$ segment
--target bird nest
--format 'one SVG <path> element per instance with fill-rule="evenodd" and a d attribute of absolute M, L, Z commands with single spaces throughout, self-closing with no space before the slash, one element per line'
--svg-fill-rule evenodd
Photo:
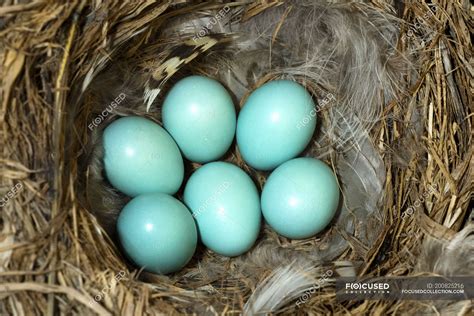
<path fill-rule="evenodd" d="M 379 1 L 348 3 L 344 1 L 241 1 L 221 3 L 182 0 L 157 2 L 87 1 L 13 3 L 5 0 L 0 10 L 1 94 L 0 123 L 4 146 L 1 160 L 0 275 L 0 313 L 24 315 L 83 314 L 156 314 L 160 313 L 253 314 L 263 313 L 360 314 L 461 314 L 470 311 L 470 301 L 336 301 L 333 281 L 340 276 L 468 275 L 474 271 L 472 225 L 472 129 L 473 83 L 470 2 Z M 302 155 L 316 157 L 328 163 L 338 176 L 343 202 L 333 224 L 315 237 L 296 241 L 279 236 L 264 224 L 254 248 L 242 256 L 228 259 L 200 246 L 191 262 L 180 272 L 164 276 L 140 271 L 126 260 L 117 242 L 114 221 L 128 198 L 113 189 L 103 177 L 101 131 L 111 122 L 121 116 L 140 115 L 161 123 L 161 106 L 165 93 L 181 78 L 194 73 L 218 79 L 231 93 L 239 108 L 250 92 L 269 80 L 284 78 L 303 83 L 317 103 L 318 128 L 310 145 Z M 243 168 L 261 188 L 269 174 L 247 167 L 234 144 L 224 159 Z M 187 162 L 186 177 L 200 165 Z"/>

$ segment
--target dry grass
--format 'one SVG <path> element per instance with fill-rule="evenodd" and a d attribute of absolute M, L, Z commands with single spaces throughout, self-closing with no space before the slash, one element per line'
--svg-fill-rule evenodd
<path fill-rule="evenodd" d="M 213 259 L 211 253 L 202 251 L 202 261 L 209 260 L 235 273 L 234 278 L 190 277 L 189 270 L 170 277 L 141 274 L 126 263 L 112 241 L 91 213 L 84 191 L 86 145 L 92 141 L 87 125 L 96 115 L 89 96 L 79 96 L 83 79 L 92 70 L 96 71 L 111 58 L 125 60 L 141 55 L 140 61 L 133 70 L 158 69 L 167 59 L 176 43 L 174 38 L 167 42 L 151 43 L 147 40 L 172 17 L 192 11 L 218 8 L 222 6 L 203 3 L 180 5 L 107 1 L 72 1 L 65 3 L 37 0 L 24 5 L 6 0 L 0 8 L 1 99 L 0 112 L 0 131 L 3 141 L 0 163 L 0 193 L 4 196 L 18 182 L 23 188 L 0 209 L 0 314 L 38 315 L 69 314 L 90 314 L 91 310 L 103 315 L 123 313 L 129 315 L 187 313 L 240 313 L 255 286 L 272 271 L 263 268 L 252 276 L 233 269 L 233 261 Z M 363 261 L 359 272 L 368 275 L 408 275 L 414 272 L 423 239 L 449 240 L 466 225 L 472 208 L 473 170 L 472 124 L 473 120 L 473 78 L 471 33 L 473 12 L 467 3 L 439 0 L 433 17 L 426 18 L 427 4 L 413 0 L 398 8 L 406 23 L 402 28 L 399 50 L 415 55 L 420 75 L 408 93 L 385 108 L 384 117 L 370 133 L 386 164 L 385 196 L 382 210 L 385 220 L 383 231 L 370 249 L 352 236 L 346 236 L 351 246 L 337 260 Z M 335 302 L 332 287 L 325 287 L 322 294 L 313 296 L 300 310 L 293 303 L 282 309 L 284 313 L 345 314 L 375 314 L 414 313 L 428 309 L 426 302 L 394 301 Z M 233 3 L 234 7 L 245 6 L 239 17 L 249 19 L 277 3 L 268 1 L 262 4 Z M 401 214 L 430 187 L 436 187 L 416 214 L 402 219 Z M 302 251 L 315 245 L 309 242 L 290 242 L 267 232 L 265 236 L 283 246 Z M 422 27 L 433 29 L 433 37 L 426 43 L 417 35 L 415 23 L 421 20 Z M 211 45 L 207 41 L 196 53 L 185 56 L 190 60 L 231 38 L 223 37 Z M 389 7 L 381 1 L 373 1 L 383 11 Z M 116 283 L 117 275 L 123 271 L 125 276 Z M 164 77 L 154 73 L 155 82 Z M 101 295 L 99 303 L 94 302 L 95 295 Z M 105 287 L 107 294 L 99 294 Z"/>

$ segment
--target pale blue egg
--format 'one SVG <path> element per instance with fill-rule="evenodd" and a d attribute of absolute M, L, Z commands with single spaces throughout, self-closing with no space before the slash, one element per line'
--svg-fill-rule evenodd
<path fill-rule="evenodd" d="M 147 271 L 159 274 L 165 274 L 178 271 L 186 265 L 192 257 L 195 251 L 197 243 L 197 231 L 193 217 L 185 205 L 170 195 L 159 193 L 136 196 L 122 209 L 117 222 L 117 229 L 120 242 L 126 254 L 138 267 L 143 268 Z"/>
<path fill-rule="evenodd" d="M 185 157 L 191 161 L 203 163 L 216 160 L 223 156 L 231 145 L 235 134 L 236 122 L 236 115 L 234 105 L 231 97 L 225 88 L 218 81 L 202 76 L 189 76 L 176 83 L 165 98 L 162 110 L 163 123 L 165 128 L 174 138 Z"/>
<path fill-rule="evenodd" d="M 301 239 L 313 236 L 320 232 L 329 224 L 336 213 L 339 201 L 339 187 L 335 176 L 331 169 L 322 161 L 311 158 L 296 158 L 282 164 L 271 173 L 264 186 L 261 198 L 262 212 L 267 223 L 279 234 L 292 239 Z"/>
<path fill-rule="evenodd" d="M 184 166 L 180 151 L 173 139 L 162 127 L 150 120 L 135 116 L 131 116 L 118 119 L 109 125 L 104 131 L 103 135 L 104 157 L 104 167 L 108 179 L 115 188 L 130 196 L 136 196 L 140 194 L 159 192 L 173 194 L 177 192 L 182 183 L 184 174 Z"/>
<path fill-rule="evenodd" d="M 237 144 L 243 159 L 252 167 L 259 170 L 272 170 L 282 163 L 295 157 L 303 151 L 310 141 L 315 130 L 316 124 L 316 114 L 315 105 L 310 94 L 298 83 L 287 80 L 274 80 L 263 85 L 251 93 L 240 112 L 237 125 Z"/>
<path fill-rule="evenodd" d="M 192 174 L 186 185 L 184 193 L 184 201 L 191 210 L 196 221 L 200 237 L 204 245 L 218 254 L 231 257 L 242 254 L 250 249 L 257 239 L 260 230 L 261 214 L 259 196 L 256 186 L 248 175 L 235 165 L 224 162 L 212 162 L 201 167 Z"/>

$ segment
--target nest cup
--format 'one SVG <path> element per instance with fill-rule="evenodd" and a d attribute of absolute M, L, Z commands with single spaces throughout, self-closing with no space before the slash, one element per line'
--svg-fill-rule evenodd
<path fill-rule="evenodd" d="M 472 166 L 472 96 L 469 92 L 469 31 L 465 29 L 467 4 L 410 2 L 351 4 L 343 2 L 198 3 L 185 1 L 181 3 L 72 3 L 64 4 L 38 3 L 4 8 L 0 15 L 5 17 L 0 34 L 5 40 L 2 108 L 0 112 L 5 140 L 3 164 L 0 233 L 0 312 L 13 313 L 21 306 L 26 313 L 104 314 L 181 313 L 213 314 L 232 313 L 328 313 L 397 311 L 422 313 L 432 311 L 423 302 L 395 301 L 335 301 L 334 279 L 343 276 L 413 275 L 418 273 L 452 275 L 467 274 L 473 269 L 470 233 L 473 229 L 469 200 L 472 184 L 469 171 Z M 238 112 L 250 92 L 272 79 L 290 79 L 303 84 L 313 97 L 317 107 L 301 124 L 317 117 L 318 126 L 311 142 L 301 156 L 318 157 L 334 169 L 340 185 L 341 201 L 334 221 L 314 238 L 292 240 L 279 236 L 264 223 L 257 242 L 248 253 L 234 258 L 223 257 L 199 246 L 191 262 L 181 271 L 164 277 L 136 269 L 124 256 L 117 239 L 115 226 L 118 214 L 130 198 L 112 188 L 103 171 L 102 131 L 117 118 L 132 115 L 147 117 L 161 125 L 161 106 L 167 93 L 178 80 L 193 74 L 208 76 L 221 82 L 232 96 Z M 269 172 L 256 171 L 244 163 L 234 142 L 222 160 L 233 163 L 248 173 L 261 191 Z M 465 311 L 467 302 L 433 302 L 440 311 Z M 185 161 L 185 182 L 200 165 Z M 57 22 L 44 23 L 53 12 L 60 12 Z M 38 37 L 23 30 L 39 29 L 45 30 Z M 184 184 L 176 196 L 181 199 Z"/>

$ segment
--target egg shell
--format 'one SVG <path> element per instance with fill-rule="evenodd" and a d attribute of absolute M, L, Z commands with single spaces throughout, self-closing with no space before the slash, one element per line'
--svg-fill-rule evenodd
<path fill-rule="evenodd" d="M 104 157 L 104 167 L 108 179 L 115 188 L 132 197 L 141 194 L 158 192 L 172 194 L 177 192 L 183 181 L 184 171 L 183 160 L 180 151 L 173 139 L 162 127 L 150 120 L 135 115 L 118 119 L 109 125 L 104 131 L 103 135 Z"/>
<path fill-rule="evenodd" d="M 259 170 L 272 170 L 282 163 L 295 157 L 303 151 L 310 141 L 316 126 L 316 114 L 315 105 L 311 96 L 301 84 L 287 80 L 275 80 L 267 83 L 258 88 L 250 94 L 239 114 L 237 125 L 237 144 L 243 159 L 252 167 Z"/>
<path fill-rule="evenodd" d="M 236 115 L 234 105 L 231 97 L 225 88 L 216 80 L 201 76 L 189 76 L 176 83 L 165 98 L 162 110 L 163 125 L 176 141 L 184 156 L 191 161 L 202 163 L 213 161 L 218 159 L 224 155 L 231 145 L 235 134 L 236 124 Z"/>
<path fill-rule="evenodd" d="M 122 209 L 117 222 L 117 229 L 120 242 L 126 254 L 137 266 L 142 267 L 147 271 L 159 274 L 166 274 L 177 271 L 184 267 L 192 257 L 195 251 L 197 243 L 197 231 L 193 217 L 185 205 L 170 195 L 159 193 L 136 196 Z"/>
<path fill-rule="evenodd" d="M 313 236 L 320 232 L 329 224 L 336 213 L 339 201 L 339 187 L 335 176 L 331 169 L 322 161 L 312 158 L 296 158 L 284 163 L 271 173 L 264 186 L 261 197 L 262 212 L 267 223 L 279 234 L 292 239 L 301 239 Z"/>
<path fill-rule="evenodd" d="M 184 193 L 184 201 L 192 212 L 197 224 L 199 235 L 204 245 L 218 254 L 231 257 L 242 254 L 249 250 L 255 242 L 259 234 L 261 222 L 261 214 L 259 196 L 256 186 L 248 175 L 235 165 L 224 162 L 212 162 L 201 167 L 192 174 L 186 185 Z"/>

